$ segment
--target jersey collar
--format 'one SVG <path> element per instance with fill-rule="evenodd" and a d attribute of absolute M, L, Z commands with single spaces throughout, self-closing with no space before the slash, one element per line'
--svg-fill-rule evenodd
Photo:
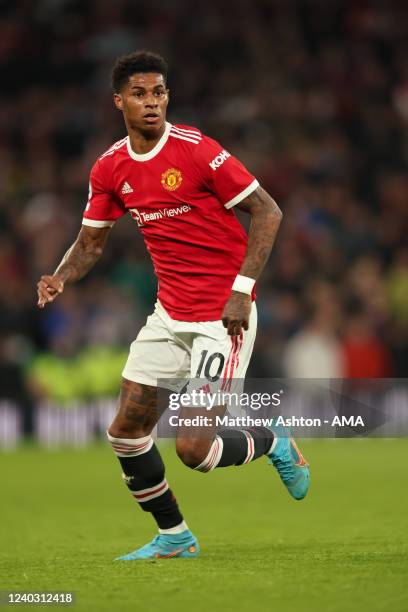
<path fill-rule="evenodd" d="M 158 154 L 167 142 L 172 124 L 167 121 L 165 125 L 165 130 L 162 136 L 152 150 L 144 154 L 139 154 L 133 151 L 131 147 L 129 136 L 127 138 L 127 148 L 129 156 L 133 159 L 140 162 L 151 160 L 153 158 Z"/>

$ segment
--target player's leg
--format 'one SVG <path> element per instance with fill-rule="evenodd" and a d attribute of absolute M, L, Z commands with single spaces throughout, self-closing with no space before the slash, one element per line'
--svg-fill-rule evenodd
<path fill-rule="evenodd" d="M 276 469 L 283 483 L 292 497 L 297 500 L 302 500 L 307 494 L 310 483 L 309 466 L 287 428 L 280 427 L 279 431 L 260 427 L 236 429 L 222 429 L 215 432 L 216 427 L 207 429 L 197 437 L 185 435 L 177 439 L 177 451 L 179 456 L 186 465 L 198 471 L 207 472 L 219 467 L 236 466 L 245 464 L 255 460 L 264 455 L 268 457 L 269 461 Z"/>
<path fill-rule="evenodd" d="M 270 452 L 273 442 L 273 432 L 263 427 L 217 430 L 215 423 L 215 416 L 223 416 L 226 410 L 225 406 L 218 406 L 208 410 L 203 409 L 202 414 L 209 418 L 213 417 L 213 426 L 206 425 L 198 428 L 179 427 L 176 448 L 179 456 L 185 464 L 199 471 L 207 472 L 218 467 L 246 464 Z M 194 340 L 191 357 L 191 375 L 198 381 L 210 380 L 208 391 L 216 386 L 222 392 L 228 393 L 234 390 L 233 383 L 244 379 L 253 349 L 256 334 L 257 320 L 256 307 L 253 303 L 248 330 L 235 337 L 229 337 L 221 322 L 199 324 L 198 330 L 202 332 Z M 180 416 L 194 414 L 195 408 L 186 408 Z"/>
<path fill-rule="evenodd" d="M 177 441 L 177 453 L 185 464 L 198 471 L 207 472 L 219 467 L 245 464 L 255 460 L 264 455 L 269 458 L 269 463 L 273 464 L 292 497 L 300 500 L 306 496 L 309 486 L 309 468 L 287 428 L 272 429 L 261 427 L 216 430 L 216 426 L 212 428 L 204 427 L 195 435 L 182 429 Z M 222 378 L 220 389 L 229 392 L 234 388 L 234 381 L 244 379 L 252 352 L 256 331 L 256 307 L 253 303 L 248 331 L 241 332 L 239 337 L 226 337 L 231 344 L 229 351 L 221 332 L 218 338 L 216 333 L 209 337 L 203 334 L 197 337 L 195 349 L 192 353 L 192 373 L 197 377 L 206 377 L 214 381 L 219 374 Z M 217 407 L 214 412 L 223 412 L 225 407 Z M 198 361 L 198 370 L 194 367 Z M 215 369 L 211 369 L 215 361 Z"/>
<path fill-rule="evenodd" d="M 121 558 L 127 560 L 177 556 L 188 557 L 196 556 L 198 552 L 198 544 L 188 528 L 179 509 L 176 499 L 166 480 L 164 464 L 156 445 L 150 435 L 165 406 L 158 406 L 157 378 L 164 378 L 175 374 L 165 369 L 181 367 L 185 356 L 180 347 L 174 346 L 164 321 L 156 315 L 152 315 L 132 346 L 126 366 L 120 394 L 118 411 L 107 433 L 109 441 L 121 464 L 124 480 L 133 497 L 144 511 L 151 513 L 159 528 L 159 534 L 151 543 Z"/>
<path fill-rule="evenodd" d="M 151 433 L 159 417 L 159 410 L 157 404 L 157 388 L 123 379 L 120 394 L 118 412 L 108 430 L 108 439 L 122 467 L 123 479 L 132 495 L 144 511 L 151 513 L 162 532 L 182 532 L 187 528 L 184 522 L 175 498 L 165 478 L 165 468 L 161 457 L 156 445 L 151 437 Z"/>

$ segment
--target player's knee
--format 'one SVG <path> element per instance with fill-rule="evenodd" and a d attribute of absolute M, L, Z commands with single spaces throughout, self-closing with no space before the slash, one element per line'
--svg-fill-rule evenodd
<path fill-rule="evenodd" d="M 151 428 L 145 426 L 145 422 L 142 420 L 139 422 L 132 421 L 125 419 L 121 419 L 115 418 L 111 424 L 108 429 L 110 435 L 115 438 L 140 438 L 149 435 L 151 431 Z"/>
<path fill-rule="evenodd" d="M 156 400 L 157 390 L 155 387 L 151 387 L 123 379 L 119 403 L 119 407 L 117 415 L 109 427 L 109 431 L 112 436 L 120 438 L 132 438 L 141 437 L 150 434 L 156 422 Z"/>
<path fill-rule="evenodd" d="M 193 469 L 200 465 L 205 458 L 207 453 L 202 449 L 200 445 L 196 443 L 193 439 L 191 440 L 182 439 L 176 441 L 176 451 L 178 456 L 185 465 Z"/>
<path fill-rule="evenodd" d="M 149 434 L 153 428 L 157 420 L 157 388 L 137 383 L 123 379 L 119 401 L 119 410 L 110 428 L 112 435 L 119 437 L 135 437 L 139 435 L 143 436 Z"/>

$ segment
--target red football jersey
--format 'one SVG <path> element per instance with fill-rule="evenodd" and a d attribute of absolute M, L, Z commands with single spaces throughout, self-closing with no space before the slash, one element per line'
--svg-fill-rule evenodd
<path fill-rule="evenodd" d="M 241 267 L 246 252 L 247 235 L 231 209 L 259 186 L 257 181 L 236 158 L 229 154 L 219 143 L 204 135 L 196 128 L 166 123 L 165 133 L 150 153 L 138 154 L 133 151 L 128 137 L 117 142 L 97 160 L 91 171 L 88 203 L 84 215 L 83 224 L 95 227 L 111 226 L 118 218 L 129 212 L 141 230 L 158 279 L 158 298 L 172 319 L 187 321 L 202 321 L 219 320 L 226 302 L 230 295 L 232 284 Z"/>

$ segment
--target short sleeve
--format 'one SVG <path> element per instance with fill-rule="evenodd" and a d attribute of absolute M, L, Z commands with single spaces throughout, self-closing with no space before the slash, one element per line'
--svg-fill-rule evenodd
<path fill-rule="evenodd" d="M 127 211 L 114 197 L 107 187 L 107 181 L 99 160 L 94 165 L 90 174 L 88 201 L 85 210 L 82 223 L 89 226 L 102 228 L 103 227 L 109 227 L 113 225 L 117 219 L 124 215 Z"/>
<path fill-rule="evenodd" d="M 227 209 L 231 208 L 243 200 L 259 186 L 259 184 L 255 177 L 249 172 L 241 162 L 227 151 L 216 141 L 203 135 L 201 142 L 197 146 L 195 157 L 196 166 L 199 172 L 201 177 L 207 186 Z"/>

